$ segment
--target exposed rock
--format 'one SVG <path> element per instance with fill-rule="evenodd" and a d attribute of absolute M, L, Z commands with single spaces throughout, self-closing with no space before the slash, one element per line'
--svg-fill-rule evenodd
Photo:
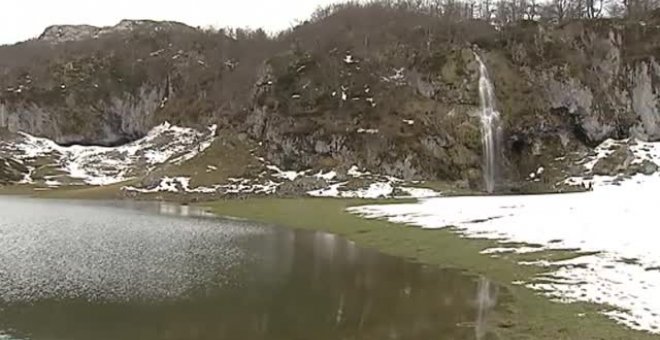
<path fill-rule="evenodd" d="M 99 32 L 100 28 L 89 25 L 57 25 L 48 27 L 40 36 L 39 39 L 50 42 L 57 43 L 87 39 L 92 38 Z"/>
<path fill-rule="evenodd" d="M 613 153 L 597 161 L 593 168 L 593 174 L 601 176 L 615 176 L 621 173 L 626 172 L 635 158 L 634 154 L 627 145 L 620 145 Z"/>
<path fill-rule="evenodd" d="M 422 19 L 418 28 L 399 21 L 399 14 L 374 7 L 391 25 L 375 28 L 351 13 L 350 6 L 323 19 L 296 27 L 274 41 L 263 35 L 202 31 L 173 22 L 123 21 L 114 27 L 58 26 L 47 29 L 39 40 L 0 48 L 0 126 L 52 139 L 61 144 L 113 145 L 137 139 L 164 120 L 183 126 L 219 125 L 261 143 L 265 159 L 283 169 L 346 168 L 356 164 L 365 169 L 399 178 L 459 181 L 479 188 L 481 165 L 480 125 L 474 114 L 478 109 L 478 68 L 472 49 L 478 48 L 494 82 L 503 128 L 502 181 L 525 181 L 530 172 L 562 155 L 596 145 L 609 138 L 621 139 L 633 136 L 649 140 L 660 140 L 660 68 L 653 55 L 660 47 L 660 31 L 654 23 L 641 31 L 637 23 L 615 19 L 599 21 L 576 20 L 554 25 L 527 22 L 496 28 L 482 22 L 457 23 L 457 30 L 435 30 Z M 603 175 L 631 168 L 628 152 L 620 151 L 596 164 L 595 171 Z M 642 163 L 641 172 L 651 172 L 653 165 Z M 464 32 L 456 36 L 446 32 Z"/>
<path fill-rule="evenodd" d="M 637 166 L 638 172 L 643 174 L 646 175 L 650 175 L 654 174 L 659 171 L 659 166 L 655 163 L 651 161 L 647 160 L 643 160 L 642 163 Z"/>
<path fill-rule="evenodd" d="M 569 114 L 575 116 L 582 129 L 583 129 L 589 140 L 594 141 L 599 141 L 605 139 L 614 129 L 613 125 L 601 122 L 592 112 L 593 94 L 589 88 L 579 83 L 579 80 L 572 78 L 562 82 L 551 78 L 554 76 L 545 76 L 548 78 L 546 84 L 546 90 L 551 109 L 566 108 Z"/>
<path fill-rule="evenodd" d="M 175 28 L 180 29 L 188 29 L 192 30 L 193 28 L 181 23 L 169 21 L 135 20 L 123 20 L 115 26 L 103 27 L 99 27 L 88 25 L 56 25 L 48 27 L 39 37 L 40 40 L 55 44 L 74 41 L 79 41 L 87 39 L 96 39 L 105 35 L 130 31 L 137 29 L 142 29 L 163 30 Z"/>
<path fill-rule="evenodd" d="M 0 155 L 0 185 L 4 185 L 21 181 L 29 171 L 24 165 L 17 161 Z"/>
<path fill-rule="evenodd" d="M 56 107 L 42 106 L 42 103 L 28 102 L 17 103 L 12 105 L 0 102 L 0 128 L 5 128 L 13 132 L 24 131 L 39 136 L 46 136 L 61 144 L 115 145 L 140 138 L 146 134 L 158 121 L 154 115 L 158 109 L 164 95 L 163 91 L 156 87 L 149 88 L 140 87 L 135 95 L 126 93 L 122 96 L 112 96 L 106 100 L 97 102 L 93 111 L 76 113 L 77 108 L 75 103 Z M 75 125 L 78 121 L 82 125 Z"/>
<path fill-rule="evenodd" d="M 327 187 L 328 185 L 327 181 L 320 179 L 311 177 L 303 176 L 296 179 L 292 181 L 286 181 L 281 184 L 278 188 L 277 195 L 286 196 L 298 196 L 305 195 L 307 192 Z"/>
<path fill-rule="evenodd" d="M 659 171 L 659 166 L 651 160 L 645 159 L 640 161 L 636 159 L 634 153 L 631 149 L 629 144 L 614 144 L 611 149 L 613 152 L 607 156 L 598 160 L 594 166 L 592 172 L 593 175 L 606 176 L 632 176 L 638 174 L 651 175 Z"/>
<path fill-rule="evenodd" d="M 657 79 L 660 79 L 660 64 L 659 66 L 653 57 L 650 62 L 640 62 L 632 74 L 632 105 L 635 112 L 640 117 L 641 123 L 636 127 L 637 137 L 650 141 L 655 141 L 660 140 L 660 90 L 659 92 L 660 85 Z"/>

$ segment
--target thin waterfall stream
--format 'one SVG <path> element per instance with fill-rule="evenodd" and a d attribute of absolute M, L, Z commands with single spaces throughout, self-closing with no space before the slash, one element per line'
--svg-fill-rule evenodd
<path fill-rule="evenodd" d="M 497 154 L 499 149 L 500 119 L 500 114 L 496 106 L 496 100 L 494 92 L 494 87 L 491 80 L 486 66 L 479 55 L 475 52 L 475 57 L 480 67 L 479 89 L 480 103 L 481 105 L 480 116 L 482 132 L 482 141 L 484 162 L 483 163 L 483 175 L 485 190 L 489 193 L 494 193 L 496 186 L 496 181 L 498 169 L 498 163 Z"/>

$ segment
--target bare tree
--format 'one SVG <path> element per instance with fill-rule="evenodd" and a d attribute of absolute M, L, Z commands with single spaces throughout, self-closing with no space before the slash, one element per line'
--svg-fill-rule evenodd
<path fill-rule="evenodd" d="M 502 24 L 507 23 L 514 22 L 525 19 L 528 14 L 528 0 L 501 0 L 497 3 L 496 12 L 496 20 Z"/>
<path fill-rule="evenodd" d="M 569 0 L 552 0 L 542 7 L 541 16 L 544 20 L 562 21 L 568 18 L 570 10 L 569 7 Z"/>
<path fill-rule="evenodd" d="M 609 15 L 612 16 L 625 17 L 631 19 L 641 19 L 650 14 L 654 10 L 660 7 L 660 1 L 656 0 L 622 0 L 619 2 L 613 2 L 610 6 L 604 5 L 607 9 Z"/>
<path fill-rule="evenodd" d="M 605 0 L 585 0 L 585 16 L 590 19 L 600 18 L 602 15 L 605 4 Z"/>
<path fill-rule="evenodd" d="M 539 15 L 539 5 L 537 0 L 528 0 L 526 8 L 526 15 L 525 19 L 528 20 L 537 20 Z"/>
<path fill-rule="evenodd" d="M 477 18 L 479 18 L 488 21 L 492 20 L 494 9 L 493 1 L 491 0 L 483 0 L 479 2 L 478 7 Z"/>

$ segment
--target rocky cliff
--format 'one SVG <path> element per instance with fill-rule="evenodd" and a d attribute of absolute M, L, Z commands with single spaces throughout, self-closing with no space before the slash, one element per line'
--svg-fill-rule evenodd
<path fill-rule="evenodd" d="M 473 53 L 481 53 L 493 79 L 504 128 L 501 161 L 503 182 L 521 182 L 540 167 L 546 168 L 549 183 L 571 170 L 565 155 L 591 148 L 609 138 L 635 137 L 650 141 L 660 140 L 660 18 L 642 22 L 608 19 L 550 24 L 522 22 L 498 28 L 482 21 L 444 23 L 429 15 L 375 6 L 343 8 L 270 38 L 262 32 L 228 31 L 208 32 L 173 23 L 128 20 L 112 28 L 59 26 L 47 29 L 40 39 L 0 48 L 0 127 L 50 138 L 61 144 L 117 145 L 141 138 L 152 128 L 165 121 L 188 126 L 214 125 L 260 144 L 266 160 L 284 169 L 338 169 L 345 172 L 352 165 L 400 178 L 452 181 L 458 186 L 478 188 L 481 184 L 481 152 L 477 84 L 480 72 Z"/>

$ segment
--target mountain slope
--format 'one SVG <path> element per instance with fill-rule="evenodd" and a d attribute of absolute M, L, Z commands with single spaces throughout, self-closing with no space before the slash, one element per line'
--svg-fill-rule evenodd
<path fill-rule="evenodd" d="M 400 178 L 449 181 L 459 188 L 481 186 L 480 122 L 474 113 L 479 109 L 477 86 L 480 71 L 473 55 L 480 52 L 492 76 L 504 126 L 501 182 L 504 187 L 528 187 L 528 175 L 542 167 L 547 170 L 538 185 L 549 187 L 572 172 L 566 154 L 585 152 L 609 138 L 660 139 L 660 67 L 656 59 L 660 54 L 660 19 L 641 23 L 614 19 L 570 21 L 559 25 L 522 22 L 496 28 L 482 21 L 444 22 L 433 15 L 376 4 L 342 6 L 273 38 L 259 31 L 203 31 L 171 22 L 126 21 L 109 28 L 59 26 L 47 29 L 40 39 L 0 48 L 0 127 L 49 138 L 61 145 L 119 146 L 144 138 L 150 130 L 166 121 L 202 130 L 213 123 L 234 138 L 262 144 L 260 151 L 269 163 L 288 170 L 337 169 L 344 173 L 353 166 Z"/>

